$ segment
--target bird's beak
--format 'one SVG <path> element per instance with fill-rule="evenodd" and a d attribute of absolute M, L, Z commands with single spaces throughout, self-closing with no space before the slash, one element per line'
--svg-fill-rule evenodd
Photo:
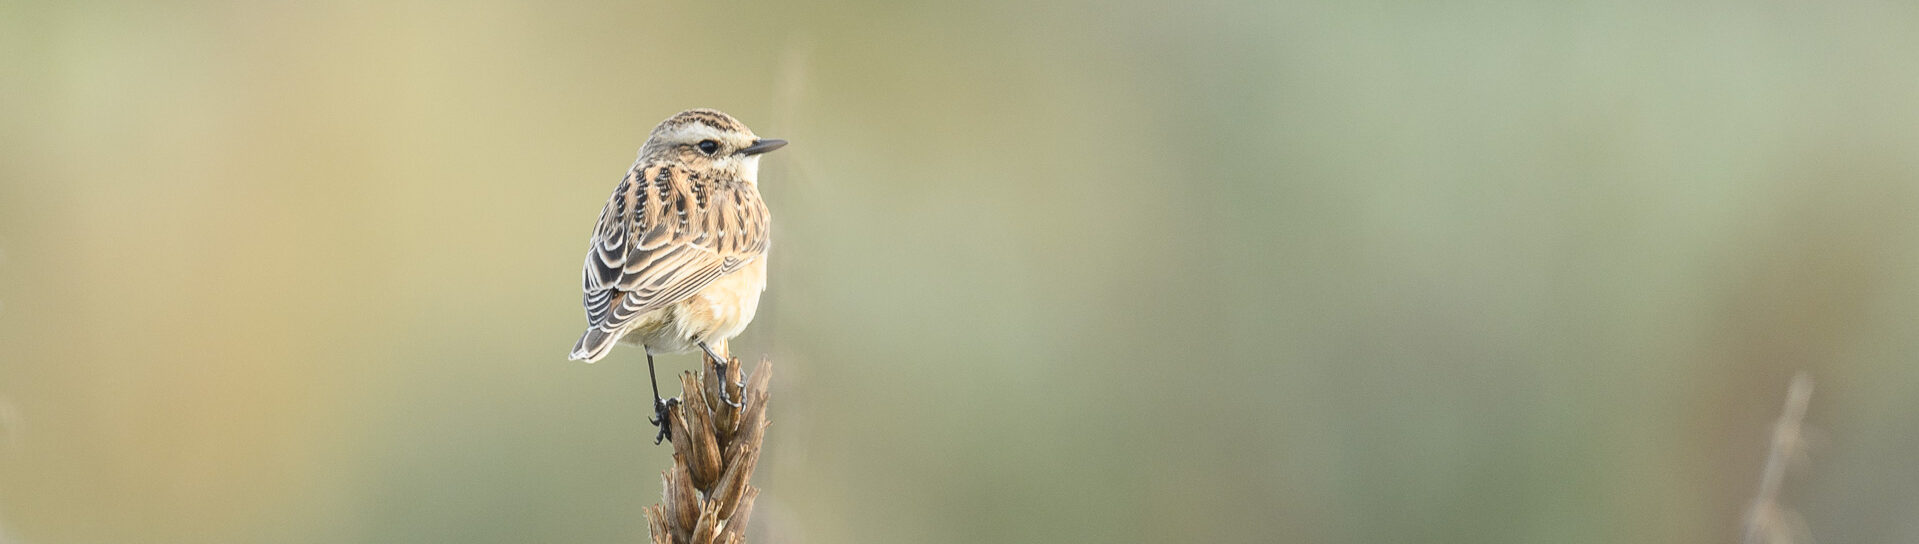
<path fill-rule="evenodd" d="M 756 155 L 772 151 L 784 146 L 789 142 L 779 139 L 758 139 L 751 145 L 745 148 L 741 149 L 738 153 L 749 156 Z"/>

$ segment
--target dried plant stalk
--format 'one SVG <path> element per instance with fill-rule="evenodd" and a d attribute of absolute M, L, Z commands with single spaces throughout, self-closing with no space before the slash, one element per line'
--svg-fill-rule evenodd
<path fill-rule="evenodd" d="M 1742 544 L 1791 544 L 1797 540 L 1810 540 L 1804 522 L 1778 501 L 1787 465 L 1803 454 L 1803 443 L 1801 439 L 1801 424 L 1806 412 L 1813 386 L 1811 378 L 1803 371 L 1795 375 L 1788 388 L 1785 406 L 1779 419 L 1775 422 L 1767 460 L 1762 473 L 1761 484 L 1753 502 L 1749 507 L 1744 529 Z"/>
<path fill-rule="evenodd" d="M 707 357 L 704 372 L 681 374 L 683 394 L 669 411 L 674 465 L 663 473 L 662 504 L 645 508 L 652 540 L 655 544 L 736 544 L 744 541 L 744 531 L 759 490 L 748 483 L 758 461 L 766 425 L 767 386 L 770 380 L 770 361 L 762 360 L 742 391 L 740 362 L 735 358 L 727 367 L 726 379 L 720 379 L 716 362 Z M 739 407 L 721 401 L 721 387 L 725 388 L 725 398 L 741 402 Z"/>

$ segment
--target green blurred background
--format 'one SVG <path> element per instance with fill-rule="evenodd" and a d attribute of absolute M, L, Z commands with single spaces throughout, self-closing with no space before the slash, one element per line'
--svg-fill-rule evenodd
<path fill-rule="evenodd" d="M 10 543 L 639 542 L 670 450 L 652 445 L 644 364 L 631 349 L 591 366 L 564 360 L 582 325 L 577 278 L 592 220 L 653 124 L 682 108 L 718 107 L 792 146 L 768 158 L 761 184 L 776 217 L 771 287 L 758 320 L 733 349 L 779 364 L 753 537 L 761 543 L 1190 542 L 1729 543 L 1754 489 L 1788 376 L 1804 368 L 1819 382 L 1808 421 L 1816 439 L 1783 498 L 1822 542 L 1912 542 L 1919 536 L 1919 89 L 1919 8 L 1904 2 L 1752 2 L 765 2 L 645 3 L 441 2 L 0 3 L 0 539 Z M 691 355 L 662 358 L 663 373 L 692 368 Z"/>

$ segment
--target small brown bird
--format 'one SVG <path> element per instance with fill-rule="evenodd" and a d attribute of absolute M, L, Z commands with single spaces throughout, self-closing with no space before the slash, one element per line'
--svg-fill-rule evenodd
<path fill-rule="evenodd" d="M 697 347 L 720 363 L 724 377 L 726 342 L 741 333 L 753 318 L 764 287 L 770 215 L 756 187 L 760 155 L 786 145 L 784 140 L 758 138 L 750 129 L 727 114 L 712 109 L 693 109 L 674 115 L 654 128 L 629 173 L 621 180 L 601 212 L 583 268 L 583 302 L 589 326 L 570 354 L 570 359 L 597 362 L 611 350 L 616 341 L 643 346 L 652 378 L 654 354 L 688 353 Z M 665 416 L 668 405 L 659 397 L 656 376 L 653 380 L 658 440 L 670 438 Z"/>

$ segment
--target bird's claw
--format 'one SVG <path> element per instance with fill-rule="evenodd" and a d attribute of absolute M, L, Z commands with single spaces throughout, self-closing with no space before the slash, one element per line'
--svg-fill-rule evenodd
<path fill-rule="evenodd" d="M 743 383 L 735 384 L 728 380 L 729 372 L 728 373 L 729 362 L 721 361 L 716 363 L 716 370 L 718 371 L 719 393 L 719 400 L 726 405 L 738 409 L 742 409 L 743 405 L 741 402 L 734 400 L 728 392 L 728 386 L 733 385 L 743 391 L 745 387 Z"/>
<path fill-rule="evenodd" d="M 677 399 L 655 399 L 655 414 L 653 418 L 649 419 L 649 423 L 656 425 L 659 429 L 655 442 L 656 446 L 665 441 L 671 441 L 670 409 L 678 403 Z"/>

